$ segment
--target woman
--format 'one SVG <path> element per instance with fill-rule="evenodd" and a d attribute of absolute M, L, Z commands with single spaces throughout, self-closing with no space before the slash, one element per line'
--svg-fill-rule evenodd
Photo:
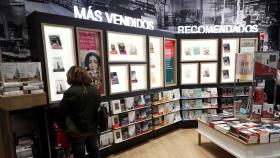
<path fill-rule="evenodd" d="M 90 52 L 86 55 L 85 60 L 85 65 L 88 72 L 91 77 L 92 77 L 93 81 L 93 85 L 94 85 L 98 88 L 99 88 L 100 80 L 99 81 L 100 75 L 100 57 L 94 52 Z"/>
<path fill-rule="evenodd" d="M 91 158 L 101 158 L 97 145 L 97 129 L 98 109 L 100 102 L 99 94 L 97 89 L 91 85 L 91 79 L 87 72 L 80 67 L 76 66 L 72 66 L 67 73 L 67 83 L 72 86 L 65 91 L 63 98 L 61 102 L 60 109 L 64 114 L 64 125 L 67 136 L 72 148 L 72 151 L 75 157 L 76 158 L 85 158 L 85 146 Z"/>

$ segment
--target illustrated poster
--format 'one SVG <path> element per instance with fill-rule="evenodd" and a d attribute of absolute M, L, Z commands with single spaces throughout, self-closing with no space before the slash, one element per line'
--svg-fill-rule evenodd
<path fill-rule="evenodd" d="M 253 64 L 254 58 L 254 54 L 250 53 L 239 53 L 237 54 L 236 55 L 236 80 L 243 82 L 249 81 L 249 82 L 253 81 L 253 72 L 254 62 Z"/>
<path fill-rule="evenodd" d="M 80 66 L 87 70 L 87 71 L 92 78 L 93 80 L 92 84 L 98 88 L 100 93 L 100 95 L 104 96 L 106 92 L 105 91 L 104 71 L 103 56 L 102 39 L 102 35 L 101 31 L 97 31 L 88 29 L 77 28 L 77 34 L 79 50 L 79 62 Z"/>
<path fill-rule="evenodd" d="M 176 59 L 175 61 L 176 53 L 176 40 L 172 39 L 165 39 L 164 52 L 165 70 L 165 85 L 172 85 L 176 84 L 176 69 L 175 71 L 176 65 L 175 66 Z"/>

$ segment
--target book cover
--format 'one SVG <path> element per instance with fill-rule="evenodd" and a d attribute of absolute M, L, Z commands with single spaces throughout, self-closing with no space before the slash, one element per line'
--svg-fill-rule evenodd
<path fill-rule="evenodd" d="M 153 128 L 153 121 L 151 120 L 149 120 L 147 121 L 148 125 L 148 131 L 151 131 Z"/>
<path fill-rule="evenodd" d="M 129 138 L 134 137 L 136 134 L 136 130 L 135 132 L 136 128 L 135 130 L 135 125 L 131 125 L 129 126 L 128 127 L 128 134 Z"/>
<path fill-rule="evenodd" d="M 262 112 L 263 117 L 268 118 L 273 118 L 274 105 L 272 104 L 264 103 L 263 106 L 263 114 Z"/>
<path fill-rule="evenodd" d="M 50 44 L 52 49 L 62 49 L 62 44 L 61 39 L 59 34 L 51 34 L 50 36 L 49 34 L 49 38 Z"/>
<path fill-rule="evenodd" d="M 176 112 L 175 115 L 174 122 L 177 122 L 182 120 L 181 116 L 180 111 Z"/>
<path fill-rule="evenodd" d="M 217 98 L 211 98 L 211 107 L 213 107 L 213 108 L 218 106 Z"/>
<path fill-rule="evenodd" d="M 122 136 L 122 140 L 125 140 L 129 138 L 128 127 L 125 127 L 121 129 Z"/>
<path fill-rule="evenodd" d="M 194 110 L 187 111 L 189 112 L 188 116 L 189 114 L 189 119 L 194 120 L 195 118 L 195 114 Z"/>
<path fill-rule="evenodd" d="M 120 123 L 119 116 L 117 115 L 113 115 L 112 118 L 112 128 L 115 129 L 120 127 Z"/>
<path fill-rule="evenodd" d="M 142 131 L 141 126 L 141 125 L 142 124 L 138 123 L 136 124 L 135 125 L 135 131 L 136 135 L 140 135 Z"/>
<path fill-rule="evenodd" d="M 189 118 L 189 114 L 188 116 L 189 112 L 190 111 L 182 111 L 182 116 L 183 120 L 188 120 Z"/>
<path fill-rule="evenodd" d="M 135 122 L 135 111 L 132 111 L 128 113 L 128 116 L 129 124 L 131 124 Z"/>
<path fill-rule="evenodd" d="M 245 95 L 244 92 L 244 88 L 242 87 L 236 87 L 235 90 L 235 94 L 236 96 L 240 96 Z"/>
<path fill-rule="evenodd" d="M 55 80 L 56 90 L 56 94 L 63 94 L 66 90 L 66 81 L 64 80 Z"/>
<path fill-rule="evenodd" d="M 186 110 L 190 108 L 189 107 L 188 100 L 182 100 L 182 110 Z"/>
<path fill-rule="evenodd" d="M 146 106 L 148 107 L 152 105 L 152 100 L 151 95 L 144 95 L 145 105 Z"/>
<path fill-rule="evenodd" d="M 141 117 L 141 110 L 136 110 L 135 113 L 135 121 L 137 122 L 142 120 Z"/>
<path fill-rule="evenodd" d="M 188 100 L 189 109 L 190 108 L 195 108 L 195 100 Z"/>
<path fill-rule="evenodd" d="M 120 100 L 113 100 L 112 99 L 111 104 L 112 113 L 115 114 L 121 113 L 121 107 L 120 103 L 121 105 Z"/>
<path fill-rule="evenodd" d="M 121 55 L 126 55 L 127 54 L 125 44 L 122 42 L 118 43 L 118 45 L 119 51 Z"/>
<path fill-rule="evenodd" d="M 177 89 L 173 89 L 173 93 L 172 96 L 173 100 L 179 100 L 180 98 L 180 90 L 178 87 Z"/>
<path fill-rule="evenodd" d="M 233 96 L 234 95 L 233 90 L 233 88 L 227 88 L 227 95 L 229 96 Z"/>
<path fill-rule="evenodd" d="M 158 93 L 153 93 L 151 94 L 152 100 L 152 104 L 157 104 L 161 103 L 162 99 L 161 93 L 160 92 Z"/>
<path fill-rule="evenodd" d="M 148 127 L 148 122 L 146 121 L 144 122 L 142 122 L 141 125 L 142 133 L 148 132 L 149 126 Z"/>
<path fill-rule="evenodd" d="M 182 89 L 182 97 L 183 99 L 187 99 L 194 98 L 194 90 L 192 89 Z"/>
<path fill-rule="evenodd" d="M 202 110 L 195 110 L 194 115 L 195 120 L 196 119 L 201 117 L 202 114 Z"/>
<path fill-rule="evenodd" d="M 217 88 L 211 88 L 211 97 L 218 97 L 218 93 Z"/>
<path fill-rule="evenodd" d="M 251 114 L 252 118 L 260 118 L 262 114 L 262 105 L 258 104 L 253 104 L 252 106 L 252 110 Z"/>
<path fill-rule="evenodd" d="M 192 91 L 194 91 L 194 94 L 195 98 L 201 98 L 202 97 L 202 93 L 201 88 L 196 88 Z"/>
<path fill-rule="evenodd" d="M 124 99 L 125 101 L 125 106 L 127 110 L 130 110 L 134 109 L 134 97 L 129 97 Z"/>
<path fill-rule="evenodd" d="M 201 88 L 202 97 L 205 97 L 206 98 L 211 96 L 211 88 Z"/>
<path fill-rule="evenodd" d="M 114 136 L 114 141 L 115 143 L 119 143 L 122 142 L 122 133 L 121 129 L 116 129 L 118 130 L 113 130 Z"/>
<path fill-rule="evenodd" d="M 119 81 L 117 72 L 111 72 L 111 85 L 119 84 Z"/>
<path fill-rule="evenodd" d="M 162 94 L 162 102 L 166 102 L 169 101 L 169 97 L 170 93 L 169 95 L 170 91 L 163 91 Z"/>
<path fill-rule="evenodd" d="M 56 56 L 57 57 L 53 57 L 52 62 L 53 68 L 53 72 L 65 72 L 64 64 L 63 59 L 60 55 L 60 57 Z"/>
<path fill-rule="evenodd" d="M 196 99 L 195 102 L 194 108 L 202 108 L 202 99 Z"/>
<path fill-rule="evenodd" d="M 110 54 L 114 55 L 112 54 L 118 54 L 118 52 L 117 52 L 115 44 L 111 44 L 110 46 L 111 50 L 110 48 Z"/>
<path fill-rule="evenodd" d="M 124 99 L 120 99 L 120 102 L 121 112 L 123 112 L 127 111 L 125 103 L 125 100 Z"/>
<path fill-rule="evenodd" d="M 146 118 L 152 118 L 152 108 L 146 108 Z"/>

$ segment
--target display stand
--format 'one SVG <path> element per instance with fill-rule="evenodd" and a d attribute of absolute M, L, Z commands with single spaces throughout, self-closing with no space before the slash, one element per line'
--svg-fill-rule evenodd
<path fill-rule="evenodd" d="M 7 158 L 16 158 L 16 147 L 14 143 L 15 141 L 12 121 L 11 118 L 11 112 L 18 110 L 21 110 L 39 106 L 43 106 L 47 104 L 46 98 L 46 94 L 45 93 L 41 94 L 32 94 L 34 95 L 28 94 L 20 96 L 6 97 L 0 97 L 0 126 L 1 124 L 0 133 L 0 157 Z"/>
<path fill-rule="evenodd" d="M 225 134 L 214 129 L 209 127 L 209 125 L 205 123 L 200 120 L 198 120 L 198 130 L 197 128 L 198 136 L 198 143 L 200 146 L 201 142 L 201 135 L 205 136 L 206 137 L 214 143 L 223 149 L 227 151 L 233 155 L 240 158 L 252 158 L 273 157 L 279 157 L 280 155 L 280 149 L 279 151 L 280 146 L 280 142 L 275 143 L 261 144 L 248 144 L 237 138 L 229 134 Z"/>

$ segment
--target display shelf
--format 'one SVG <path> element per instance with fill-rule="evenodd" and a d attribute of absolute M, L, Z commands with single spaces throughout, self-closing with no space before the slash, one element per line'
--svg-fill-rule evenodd
<path fill-rule="evenodd" d="M 34 107 L 46 105 L 47 104 L 47 100 L 46 93 L 42 93 L 38 94 L 26 94 L 18 96 L 0 96 L 0 109 L 4 110 L 5 111 L 10 111 L 26 109 Z"/>
<path fill-rule="evenodd" d="M 112 131 L 112 129 L 107 130 L 99 133 L 97 134 L 101 135 Z"/>
<path fill-rule="evenodd" d="M 152 119 L 152 116 L 151 118 L 147 118 L 143 120 L 134 122 L 135 123 L 132 123 L 125 125 L 115 128 L 112 128 L 112 130 L 115 130 L 119 129 L 133 125 L 143 122 L 147 121 Z"/>
<path fill-rule="evenodd" d="M 212 96 L 214 97 L 211 96 L 209 97 L 203 97 L 189 98 L 179 98 L 182 100 L 189 100 L 202 99 L 208 99 L 215 98 L 219 98 L 219 96 Z"/>
<path fill-rule="evenodd" d="M 109 148 L 113 145 L 109 145 L 99 148 L 99 150 L 103 150 L 107 148 Z"/>
<path fill-rule="evenodd" d="M 174 99 L 176 100 L 172 100 L 158 103 L 152 103 L 153 106 L 159 105 L 171 102 L 178 101 L 181 99 Z"/>
<path fill-rule="evenodd" d="M 182 111 L 195 110 L 199 110 L 212 109 L 218 109 L 218 107 L 211 107 L 207 108 L 193 108 L 185 109 L 181 109 Z"/>
<path fill-rule="evenodd" d="M 180 111 L 180 109 L 178 110 L 173 111 L 166 113 L 164 113 L 159 115 L 155 114 L 158 116 L 153 115 L 153 118 L 156 118 L 166 115 Z"/>
<path fill-rule="evenodd" d="M 158 130 L 165 127 L 172 125 L 181 121 L 183 119 L 176 121 L 167 125 L 165 125 L 158 127 L 154 127 L 154 130 Z"/>
<path fill-rule="evenodd" d="M 147 108 L 152 107 L 150 106 L 143 106 L 145 107 L 130 109 L 132 110 L 128 110 L 121 112 L 113 114 L 115 113 L 112 113 L 112 115 L 117 115 L 130 112 L 133 111 L 135 111 Z"/>
<path fill-rule="evenodd" d="M 122 142 L 127 141 L 138 137 L 149 133 L 153 131 L 154 130 L 150 130 L 146 132 L 144 132 L 142 133 L 137 135 L 130 138 L 128 138 L 124 140 L 123 140 L 120 142 L 114 144 L 117 144 L 122 143 Z"/>
<path fill-rule="evenodd" d="M 220 96 L 220 98 L 234 98 L 236 96 Z"/>
<path fill-rule="evenodd" d="M 230 106 L 226 107 L 220 107 L 220 109 L 227 109 L 235 107 L 233 106 Z"/>

